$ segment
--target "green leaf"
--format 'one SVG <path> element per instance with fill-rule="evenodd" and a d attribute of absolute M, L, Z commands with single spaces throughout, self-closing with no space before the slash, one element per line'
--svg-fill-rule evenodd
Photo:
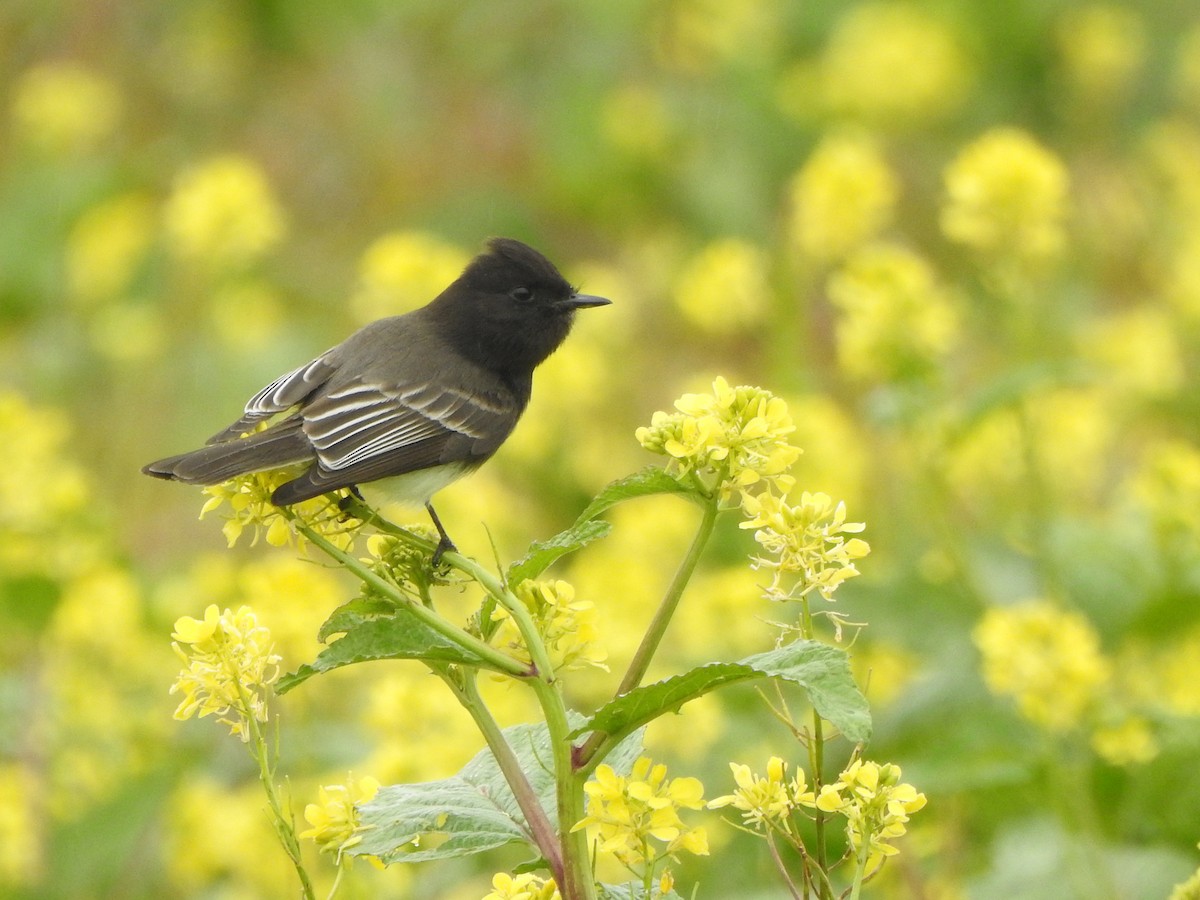
<path fill-rule="evenodd" d="M 360 808 L 363 841 L 346 852 L 356 855 L 377 856 L 386 863 L 423 861 L 469 855 L 514 842 L 524 842 L 537 852 L 528 825 L 490 749 L 482 750 L 455 775 L 440 781 L 382 787 L 374 799 Z M 523 724 L 505 729 L 503 733 L 553 826 L 557 827 L 553 752 L 546 724 Z M 630 767 L 641 751 L 641 735 L 637 732 L 613 751 L 620 765 Z M 582 722 L 580 714 L 571 714 L 571 725 Z"/>
<path fill-rule="evenodd" d="M 651 466 L 618 480 L 612 482 L 602 489 L 580 515 L 576 522 L 583 522 L 594 519 L 613 506 L 626 500 L 655 494 L 672 493 L 693 496 L 697 495 L 695 488 L 676 479 L 657 466 Z"/>
<path fill-rule="evenodd" d="M 587 723 L 572 734 L 573 738 L 588 732 L 601 732 L 618 738 L 668 712 L 677 711 L 685 703 L 724 685 L 765 677 L 777 677 L 803 686 L 818 714 L 838 728 L 850 740 L 857 743 L 869 738 L 871 726 L 868 704 L 850 674 L 848 655 L 841 649 L 821 642 L 801 640 L 775 650 L 749 657 L 739 662 L 710 664 L 653 684 L 640 687 L 611 701 L 595 713 Z"/>
<path fill-rule="evenodd" d="M 348 665 L 371 661 L 394 659 L 412 659 L 461 664 L 491 669 L 491 665 L 474 653 L 454 643 L 428 626 L 402 606 L 396 606 L 381 600 L 367 598 L 353 601 L 336 610 L 320 631 L 322 641 L 337 633 L 344 634 L 322 651 L 312 663 L 300 666 L 296 672 L 283 676 L 276 684 L 276 691 L 281 694 L 288 692 L 312 676 Z"/>
<path fill-rule="evenodd" d="M 531 544 L 524 557 L 509 567 L 506 580 L 509 587 L 514 588 L 527 579 L 536 578 L 558 559 L 606 536 L 611 530 L 612 525 L 603 521 L 582 520 L 549 539 Z"/>

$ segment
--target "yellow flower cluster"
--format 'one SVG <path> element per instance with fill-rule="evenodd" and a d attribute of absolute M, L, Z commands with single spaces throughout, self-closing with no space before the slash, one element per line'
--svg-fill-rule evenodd
<path fill-rule="evenodd" d="M 222 155 L 197 164 L 180 175 L 164 208 L 164 225 L 171 249 L 183 260 L 200 264 L 215 270 L 236 269 L 253 263 L 278 244 L 286 232 L 284 215 L 259 165 L 251 159 L 237 155 Z"/>
<path fill-rule="evenodd" d="M 420 306 L 438 294 L 460 274 L 469 259 L 462 249 L 426 233 L 405 231 L 388 233 L 376 239 L 364 252 L 359 262 L 359 287 L 350 302 L 358 321 L 368 322 Z"/>
<path fill-rule="evenodd" d="M 372 800 L 381 786 L 379 781 L 369 776 L 354 780 L 351 776 L 345 784 L 320 786 L 318 803 L 309 804 L 305 807 L 304 817 L 311 827 L 298 836 L 302 839 L 312 839 L 322 852 L 334 853 L 340 865 L 343 852 L 361 842 L 362 838 L 357 832 L 359 824 L 357 805 Z"/>
<path fill-rule="evenodd" d="M 294 476 L 295 472 L 281 471 L 250 473 L 221 484 L 203 487 L 202 492 L 211 496 L 201 509 L 201 518 L 227 504 L 230 510 L 222 529 L 231 549 L 248 528 L 252 533 L 252 547 L 263 535 L 268 544 L 278 547 L 289 545 L 295 540 L 303 547 L 304 538 L 297 534 L 294 523 L 280 508 L 271 503 L 270 498 L 276 488 Z M 350 493 L 343 489 L 329 494 L 294 504 L 288 508 L 291 514 L 335 545 L 344 550 L 351 547 L 358 520 L 347 520 L 338 506 L 338 501 Z"/>
<path fill-rule="evenodd" d="M 845 503 L 835 503 L 827 494 L 804 491 L 797 505 L 789 505 L 786 499 L 767 493 L 743 497 L 743 507 L 750 518 L 740 524 L 743 529 L 756 528 L 755 538 L 773 558 L 758 561 L 760 565 L 799 577 L 795 589 L 773 599 L 795 599 L 816 591 L 828 601 L 844 581 L 859 574 L 854 562 L 870 553 L 870 548 L 866 541 L 845 535 L 860 533 L 866 527 L 861 523 L 846 522 Z"/>
<path fill-rule="evenodd" d="M 1058 43 L 1065 75 L 1071 86 L 1090 101 L 1109 102 L 1126 94 L 1145 62 L 1146 27 L 1140 16 L 1131 9 L 1113 4 L 1092 3 L 1072 9 L 1063 16 L 1058 28 Z"/>
<path fill-rule="evenodd" d="M 106 200 L 87 210 L 75 223 L 68 238 L 66 263 L 68 281 L 73 295 L 84 304 L 116 298 L 129 288 L 137 269 L 153 242 L 156 228 L 156 212 L 150 197 L 138 192 L 127 192 Z"/>
<path fill-rule="evenodd" d="M 673 296 L 677 306 L 691 323 L 708 332 L 721 334 L 760 323 L 767 307 L 770 290 L 767 277 L 768 258 L 761 249 L 743 240 L 727 238 L 708 245 L 686 266 L 674 285 Z"/>
<path fill-rule="evenodd" d="M 918 254 L 896 245 L 879 244 L 866 247 L 855 253 L 829 281 L 828 295 L 840 314 L 836 324 L 838 359 L 844 370 L 854 378 L 882 382 L 920 377 L 932 371 L 947 353 L 958 333 L 958 314 L 947 291 L 938 284 L 933 268 Z"/>
<path fill-rule="evenodd" d="M 0 467 L 0 571 L 11 577 L 37 571 L 72 573 L 93 563 L 97 549 L 88 545 L 96 540 L 85 531 L 81 518 L 91 492 L 85 471 L 64 453 L 71 436 L 67 418 L 58 410 L 36 407 L 15 391 L 0 388 L 0 446 L 4 447 L 4 465 Z"/>
<path fill-rule="evenodd" d="M 787 765 L 780 757 L 770 757 L 765 777 L 754 774 L 745 764 L 729 763 L 737 787 L 734 793 L 715 798 L 707 804 L 711 810 L 731 806 L 741 811 L 744 824 L 760 830 L 775 826 L 790 834 L 793 830 L 791 815 L 803 798 L 811 798 L 804 772 L 798 769 L 793 779 L 787 779 Z"/>
<path fill-rule="evenodd" d="M 824 785 L 816 796 L 807 795 L 799 802 L 825 812 L 839 813 L 847 818 L 847 836 L 857 856 L 870 868 L 898 852 L 891 842 L 904 834 L 911 815 L 926 806 L 926 797 L 910 784 L 901 782 L 901 768 L 893 764 L 881 764 L 856 758 L 841 774 L 835 783 Z"/>
<path fill-rule="evenodd" d="M 483 900 L 561 900 L 561 895 L 554 880 L 545 878 L 532 873 L 524 873 L 516 875 L 510 875 L 506 873 L 497 873 L 492 880 L 492 891 L 485 895 Z"/>
<path fill-rule="evenodd" d="M 186 616 L 176 620 L 172 648 L 184 665 L 170 691 L 183 694 L 183 698 L 173 716 L 178 720 L 215 715 L 246 743 L 250 740 L 249 721 L 267 721 L 267 696 L 270 686 L 278 678 L 280 657 L 274 653 L 274 646 L 268 628 L 260 625 L 253 610 L 247 606 L 221 612 L 216 605 L 210 605 L 200 620 Z"/>
<path fill-rule="evenodd" d="M 863 133 L 843 132 L 825 137 L 792 180 L 789 188 L 790 232 L 793 243 L 805 259 L 821 264 L 836 261 L 864 242 L 873 238 L 892 222 L 900 185 L 876 141 Z"/>
<path fill-rule="evenodd" d="M 16 131 L 35 146 L 54 152 L 70 152 L 90 149 L 113 133 L 120 118 L 123 102 L 115 85 L 107 79 L 83 66 L 72 62 L 43 63 L 24 73 L 15 86 L 12 112 Z"/>
<path fill-rule="evenodd" d="M 1032 600 L 1010 607 L 989 609 L 974 630 L 973 638 L 982 655 L 983 676 L 988 687 L 993 693 L 1014 698 L 1021 713 L 1033 722 L 1054 732 L 1063 732 L 1079 725 L 1097 702 L 1099 692 L 1111 678 L 1111 667 L 1101 650 L 1098 636 L 1088 620 L 1080 614 L 1064 610 L 1046 601 Z"/>
<path fill-rule="evenodd" d="M 607 669 L 604 663 L 608 653 L 598 644 L 599 637 L 595 607 L 591 601 L 576 600 L 573 586 L 564 581 L 538 581 L 527 579 L 515 589 L 516 596 L 531 613 L 536 628 L 556 670 L 568 670 L 589 667 Z M 498 605 L 491 618 L 500 624 L 492 640 L 495 644 L 514 657 L 527 663 L 531 662 L 529 651 L 515 622 L 507 610 Z"/>
<path fill-rule="evenodd" d="M 816 88 L 829 112 L 884 126 L 917 125 L 944 117 L 961 107 L 972 80 L 968 58 L 956 33 L 945 22 L 914 4 L 887 2 L 858 3 L 837 23 L 818 63 Z"/>
<path fill-rule="evenodd" d="M 707 835 L 702 827 L 690 828 L 681 821 L 679 809 L 703 809 L 703 784 L 694 777 L 666 778 L 666 768 L 663 764 L 654 765 L 649 758 L 643 757 L 636 762 L 629 776 L 618 775 L 608 764 L 597 767 L 594 779 L 584 786 L 588 797 L 587 815 L 572 830 L 589 829 L 601 852 L 610 853 L 620 862 L 631 869 L 652 863 L 662 855 L 670 856 L 685 851 L 699 855 L 708 855 Z M 652 839 L 666 846 L 660 848 L 653 843 Z"/>
<path fill-rule="evenodd" d="M 675 403 L 676 413 L 655 412 L 649 427 L 640 427 L 636 433 L 637 439 L 647 450 L 669 456 L 668 471 L 680 478 L 695 473 L 707 489 L 717 491 L 722 500 L 728 500 L 736 491 L 751 487 L 786 492 L 795 480 L 786 472 L 802 451 L 788 443 L 786 436 L 795 430 L 785 401 L 758 387 L 745 386 L 731 387 L 724 378 L 718 377 L 713 383 L 713 394 L 685 394 Z"/>
<path fill-rule="evenodd" d="M 1015 128 L 997 128 L 983 135 L 961 151 L 944 172 L 946 195 L 940 218 L 942 231 L 951 240 L 969 246 L 995 261 L 1036 262 L 1057 254 L 1065 242 L 1064 226 L 1068 197 L 1068 174 L 1064 163 L 1027 133 Z"/>

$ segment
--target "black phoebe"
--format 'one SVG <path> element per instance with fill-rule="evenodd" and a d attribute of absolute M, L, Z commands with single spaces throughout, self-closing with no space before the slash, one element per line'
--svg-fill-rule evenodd
<path fill-rule="evenodd" d="M 216 484 L 244 474 L 311 462 L 305 472 L 275 489 L 270 501 L 283 507 L 337 489 L 385 479 L 393 498 L 424 503 L 441 537 L 434 560 L 453 547 L 430 502 L 431 494 L 484 463 L 509 436 L 530 399 L 533 370 L 566 339 L 577 309 L 608 304 L 609 299 L 577 293 L 547 258 L 518 240 L 496 237 L 439 296 L 419 310 L 371 323 L 312 361 L 280 377 L 248 400 L 241 418 L 209 440 L 204 448 L 151 463 L 142 469 L 147 475 L 194 484 Z M 252 431 L 262 421 L 288 413 L 263 431 Z"/>

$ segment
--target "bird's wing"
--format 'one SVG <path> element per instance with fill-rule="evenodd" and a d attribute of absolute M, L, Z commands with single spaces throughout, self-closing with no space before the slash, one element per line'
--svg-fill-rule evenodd
<path fill-rule="evenodd" d="M 442 387 L 413 383 L 382 386 L 358 381 L 320 394 L 302 409 L 303 428 L 316 453 L 317 465 L 307 474 L 314 487 L 333 488 L 401 474 L 439 464 L 457 462 L 481 462 L 492 454 L 510 433 L 522 411 L 518 399 L 509 392 L 481 392 L 462 387 Z"/>
<path fill-rule="evenodd" d="M 276 379 L 257 393 L 246 403 L 242 417 L 222 431 L 210 438 L 206 443 L 211 444 L 232 440 L 253 429 L 259 423 L 300 404 L 328 381 L 338 368 L 331 351 L 314 360 Z"/>

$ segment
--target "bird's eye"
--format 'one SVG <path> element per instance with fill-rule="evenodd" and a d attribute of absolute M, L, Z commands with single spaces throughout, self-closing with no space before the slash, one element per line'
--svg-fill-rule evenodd
<path fill-rule="evenodd" d="M 532 296 L 532 291 L 527 287 L 522 286 L 516 288 L 511 291 L 510 295 L 516 300 L 523 302 L 530 300 Z"/>

